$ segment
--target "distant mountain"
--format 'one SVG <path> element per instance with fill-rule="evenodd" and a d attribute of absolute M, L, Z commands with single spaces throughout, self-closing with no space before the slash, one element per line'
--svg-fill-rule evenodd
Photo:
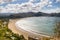
<path fill-rule="evenodd" d="M 60 17 L 60 13 L 51 13 L 50 16 L 53 16 Z"/>
<path fill-rule="evenodd" d="M 39 12 L 37 13 L 32 12 L 28 12 L 26 13 L 21 13 L 10 15 L 12 17 L 18 17 L 16 18 L 21 17 L 31 17 L 36 16 L 34 17 L 41 16 L 49 16 L 56 17 L 60 17 L 60 13 L 49 13 L 51 14 Z"/>
<path fill-rule="evenodd" d="M 36 16 L 34 17 L 41 16 L 49 16 L 56 17 L 60 17 L 60 13 L 49 13 L 51 14 L 40 12 L 36 13 L 32 12 L 29 12 L 25 13 L 0 13 L 0 18 L 22 18 L 27 17 L 31 17 Z"/>

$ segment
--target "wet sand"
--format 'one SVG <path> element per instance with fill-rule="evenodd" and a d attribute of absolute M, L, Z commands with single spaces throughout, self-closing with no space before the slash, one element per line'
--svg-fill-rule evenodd
<path fill-rule="evenodd" d="M 21 19 L 11 19 L 9 20 L 8 28 L 12 30 L 12 32 L 16 33 L 16 34 L 23 35 L 28 40 L 28 37 L 37 38 L 38 37 L 38 38 L 42 38 L 43 39 L 44 37 L 41 36 L 41 35 L 36 35 L 32 33 L 23 30 L 21 29 L 19 31 L 17 27 L 15 24 L 17 21 Z M 29 33 L 29 34 L 28 33 Z M 35 37 L 34 37 L 35 36 Z M 45 38 L 46 38 L 46 37 Z"/>
<path fill-rule="evenodd" d="M 28 40 L 28 37 L 37 38 L 41 37 L 40 38 L 42 37 L 37 35 L 36 35 L 32 33 L 26 31 L 20 28 L 16 28 L 18 27 L 14 24 L 19 20 L 21 19 L 10 19 L 9 22 L 8 27 L 11 31 L 12 29 L 12 32 L 17 34 L 22 35 Z M 20 29 L 20 30 L 19 31 L 19 29 Z"/>
<path fill-rule="evenodd" d="M 18 19 L 10 19 L 9 21 L 8 28 L 11 30 L 13 30 L 11 31 L 17 34 L 22 35 L 27 39 L 28 39 L 28 37 L 27 32 L 23 32 L 17 29 L 15 25 L 16 21 L 20 20 Z"/>

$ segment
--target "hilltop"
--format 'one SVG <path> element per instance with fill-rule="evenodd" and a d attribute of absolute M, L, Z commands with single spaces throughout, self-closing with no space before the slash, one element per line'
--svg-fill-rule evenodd
<path fill-rule="evenodd" d="M 54 17 L 60 17 L 60 13 L 48 13 L 38 12 L 36 13 L 32 12 L 29 12 L 25 13 L 0 13 L 0 18 L 21 18 L 28 17 L 32 17 L 43 16 Z"/>

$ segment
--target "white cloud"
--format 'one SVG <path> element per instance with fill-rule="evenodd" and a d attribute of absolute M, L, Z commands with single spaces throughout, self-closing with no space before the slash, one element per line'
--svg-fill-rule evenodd
<path fill-rule="evenodd" d="M 52 4 L 51 0 L 49 3 L 50 4 Z"/>
<path fill-rule="evenodd" d="M 15 1 L 17 0 L 0 0 L 0 4 L 11 2 Z"/>
<path fill-rule="evenodd" d="M 4 3 L 3 0 L 0 0 L 0 4 Z"/>
<path fill-rule="evenodd" d="M 56 0 L 56 2 L 60 2 L 60 0 Z"/>
<path fill-rule="evenodd" d="M 0 7 L 0 13 L 21 13 L 21 12 L 40 12 L 40 11 L 43 11 L 43 12 L 52 12 L 53 11 L 53 12 L 58 12 L 59 10 L 57 9 L 57 10 L 54 9 L 48 10 L 47 11 L 42 10 L 42 8 L 47 5 L 48 5 L 50 8 L 52 5 L 51 4 L 52 2 L 49 2 L 49 0 L 42 0 L 38 3 L 37 4 L 33 4 L 34 0 L 29 0 L 29 2 L 23 3 L 22 4 L 8 4 L 7 6 L 4 7 Z M 53 10 L 51 11 L 51 10 Z M 57 10 L 58 10 L 58 11 Z"/>
<path fill-rule="evenodd" d="M 23 12 L 37 12 L 41 10 L 44 6 L 48 4 L 48 0 L 45 0 L 44 2 L 44 0 L 40 2 L 35 5 L 31 2 L 33 2 L 33 0 L 28 1 L 30 2 L 19 4 L 8 4 L 3 10 L 2 8 L 2 12 L 4 9 L 9 11 L 5 11 L 7 12 L 16 12 L 14 13 Z M 18 12 L 18 10 L 19 10 L 19 11 Z"/>
<path fill-rule="evenodd" d="M 34 2 L 36 0 L 29 0 L 29 2 Z"/>
<path fill-rule="evenodd" d="M 60 8 L 55 8 L 55 9 L 44 10 L 40 10 L 43 12 L 48 13 L 60 13 Z"/>
<path fill-rule="evenodd" d="M 47 6 L 48 7 L 52 7 L 52 3 L 54 2 L 50 1 Z"/>
<path fill-rule="evenodd" d="M 48 5 L 47 7 L 52 7 L 52 5 Z"/>

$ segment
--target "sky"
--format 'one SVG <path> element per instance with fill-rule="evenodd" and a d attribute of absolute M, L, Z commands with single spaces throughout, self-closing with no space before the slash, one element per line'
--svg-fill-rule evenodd
<path fill-rule="evenodd" d="M 52 13 L 59 13 L 60 11 L 60 0 L 0 0 L 0 13 L 17 13 L 30 12 L 39 12 Z"/>

